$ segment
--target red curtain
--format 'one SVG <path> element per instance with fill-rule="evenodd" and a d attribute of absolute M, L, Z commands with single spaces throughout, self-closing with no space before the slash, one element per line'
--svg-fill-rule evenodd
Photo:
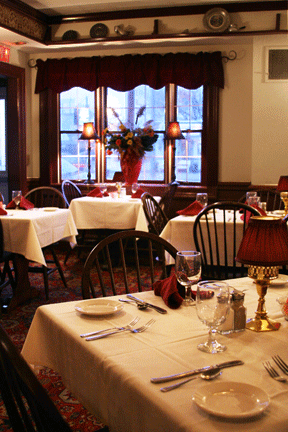
<path fill-rule="evenodd" d="M 73 87 L 81 87 L 91 91 L 95 90 L 101 86 L 108 87 L 120 91 L 127 91 L 144 84 L 158 90 L 168 84 L 175 84 L 188 89 L 195 89 L 204 84 L 210 84 L 224 89 L 224 73 L 221 52 L 206 53 L 200 52 L 196 54 L 184 53 L 154 54 L 113 56 L 66 59 L 68 58 L 58 59 L 37 60 L 37 75 L 35 93 L 39 93 L 44 90 L 51 89 L 58 93 L 69 90 Z"/>

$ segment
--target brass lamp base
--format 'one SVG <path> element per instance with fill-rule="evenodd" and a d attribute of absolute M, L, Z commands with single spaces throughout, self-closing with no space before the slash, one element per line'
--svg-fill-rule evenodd
<path fill-rule="evenodd" d="M 267 317 L 267 313 L 265 307 L 265 300 L 264 298 L 267 292 L 267 290 L 272 280 L 277 278 L 279 273 L 279 267 L 275 266 L 271 267 L 253 266 L 248 266 L 248 276 L 255 280 L 257 292 L 259 296 L 257 310 L 254 318 L 247 320 L 246 324 L 246 328 L 256 332 L 273 331 L 280 329 L 281 324 Z"/>

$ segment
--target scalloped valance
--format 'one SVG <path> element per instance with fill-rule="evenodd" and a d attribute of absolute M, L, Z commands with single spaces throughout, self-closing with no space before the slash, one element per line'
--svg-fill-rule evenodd
<path fill-rule="evenodd" d="M 144 84 L 158 90 L 168 84 L 174 84 L 189 89 L 195 89 L 205 84 L 210 84 L 224 89 L 224 75 L 221 52 L 209 53 L 200 52 L 196 54 L 184 53 L 153 54 L 113 56 L 97 56 L 86 58 L 82 57 L 70 59 L 66 58 L 58 59 L 37 60 L 37 75 L 35 93 L 39 93 L 44 90 L 50 89 L 58 93 L 69 90 L 73 87 L 81 87 L 88 90 L 93 91 L 102 86 L 107 87 L 120 91 L 127 91 Z"/>

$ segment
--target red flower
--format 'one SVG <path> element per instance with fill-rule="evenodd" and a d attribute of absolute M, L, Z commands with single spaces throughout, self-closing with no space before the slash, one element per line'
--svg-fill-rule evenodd
<path fill-rule="evenodd" d="M 118 146 L 121 146 L 121 139 L 117 139 L 115 144 Z"/>

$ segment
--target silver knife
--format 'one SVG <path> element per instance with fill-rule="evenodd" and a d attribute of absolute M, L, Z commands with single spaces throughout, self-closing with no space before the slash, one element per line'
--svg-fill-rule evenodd
<path fill-rule="evenodd" d="M 208 366 L 193 370 L 186 372 L 180 373 L 173 375 L 163 377 L 155 378 L 151 378 L 151 382 L 154 383 L 161 383 L 170 381 L 181 378 L 190 376 L 197 375 L 208 370 L 212 370 L 216 368 L 226 368 L 244 364 L 244 362 L 240 360 L 232 360 L 234 361 L 230 361 L 210 366 Z"/>
<path fill-rule="evenodd" d="M 146 302 L 142 300 L 137 298 L 130 294 L 127 294 L 127 298 L 128 297 L 134 300 L 138 303 L 140 304 L 144 304 L 151 308 L 155 309 L 156 311 L 160 313 L 165 314 L 167 313 L 167 310 L 162 308 Z"/>

